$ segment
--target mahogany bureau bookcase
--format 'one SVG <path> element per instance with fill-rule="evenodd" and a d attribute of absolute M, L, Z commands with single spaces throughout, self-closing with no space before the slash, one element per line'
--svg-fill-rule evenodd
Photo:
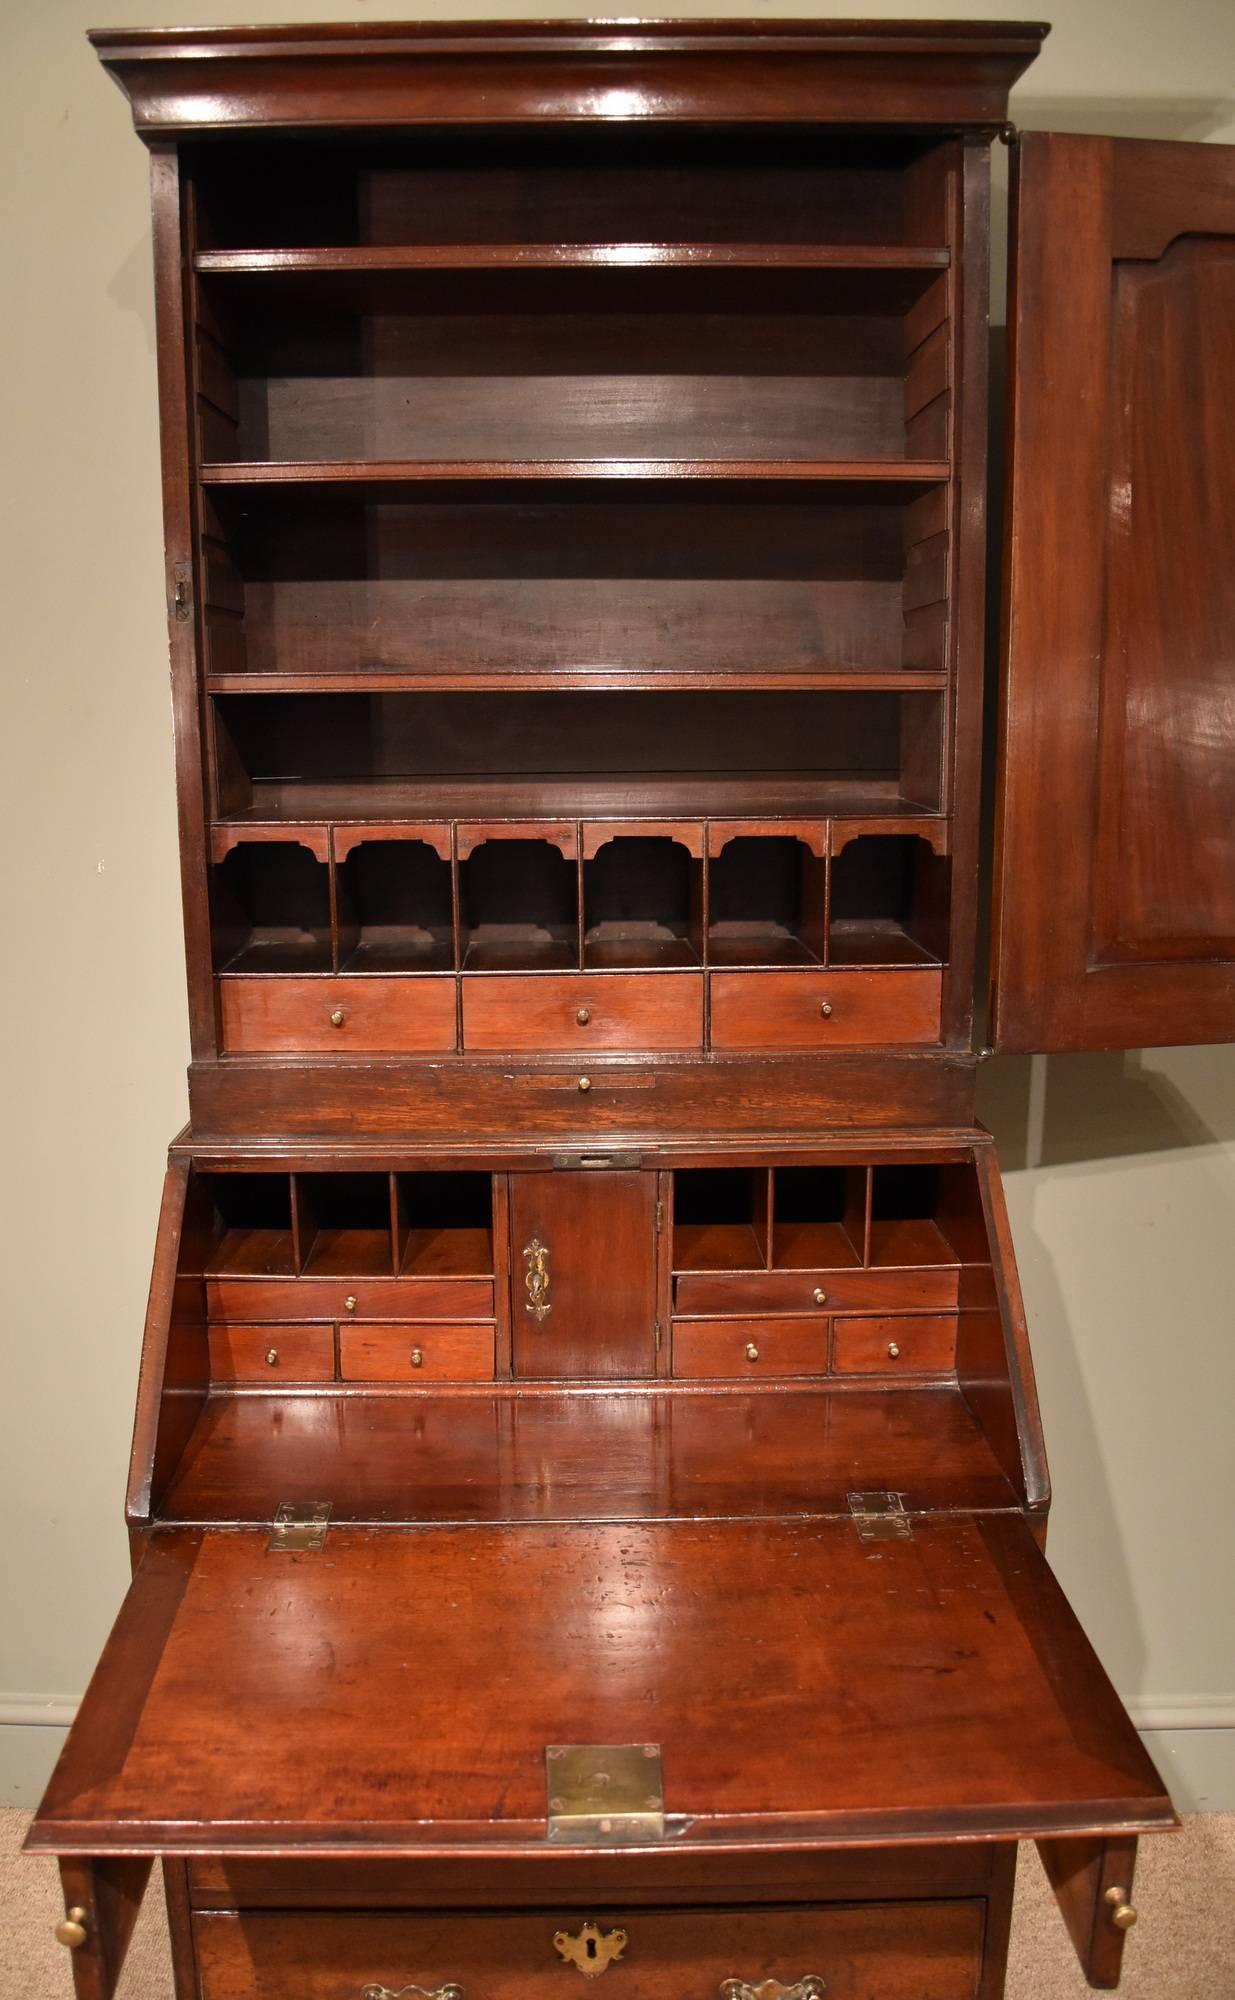
<path fill-rule="evenodd" d="M 179 2000 L 568 2000 L 598 1980 L 611 2000 L 996 2000 L 1003 1993 L 1016 1839 L 1036 1838 L 1090 1984 L 1118 1983 L 1138 1835 L 1175 1824 L 1171 1803 L 1042 1556 L 1049 1489 L 999 1167 L 974 1114 L 986 531 L 989 149 L 1014 146 L 1010 420 L 989 1037 L 1011 1051 L 1217 1040 L 1235 1033 L 1235 449 L 1235 163 L 1222 149 L 1012 133 L 1006 99 L 1046 30 L 1016 23 L 513 23 L 107 32 L 93 38 L 152 153 L 163 491 L 191 1030 L 190 1126 L 170 1152 L 143 1352 L 128 1504 L 135 1577 L 29 1838 L 59 1856 L 77 2000 L 109 2000 L 152 1862 L 163 1864 Z"/>

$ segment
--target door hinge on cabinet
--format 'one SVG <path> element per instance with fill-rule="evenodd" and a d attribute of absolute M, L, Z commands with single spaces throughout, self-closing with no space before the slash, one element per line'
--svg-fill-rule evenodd
<path fill-rule="evenodd" d="M 654 1351 L 656 1356 L 660 1356 L 662 1345 L 662 1324 L 661 1319 L 657 1318 L 654 1325 Z"/>
<path fill-rule="evenodd" d="M 281 1502 L 274 1512 L 272 1529 L 267 1546 L 268 1552 L 299 1552 L 320 1550 L 324 1546 L 333 1503 L 321 1501 L 304 1503 Z"/>
<path fill-rule="evenodd" d="M 547 1746 L 545 1754 L 548 1799 L 547 1838 L 552 1843 L 615 1846 L 663 1839 L 665 1831 L 664 1797 L 660 1746 L 652 1744 Z"/>
<path fill-rule="evenodd" d="M 879 1491 L 875 1492 L 850 1492 L 847 1497 L 849 1507 L 859 1538 L 865 1541 L 901 1539 L 909 1539 L 912 1535 L 912 1525 L 904 1510 L 902 1496 L 898 1493 Z"/>
<path fill-rule="evenodd" d="M 658 1235 L 663 1232 L 665 1220 L 665 1204 L 663 1200 L 658 1200 L 655 1207 L 655 1218 L 654 1223 L 655 1231 Z"/>
<path fill-rule="evenodd" d="M 187 620 L 191 615 L 192 601 L 191 567 L 187 561 L 174 564 L 172 573 L 173 581 L 172 606 L 175 619 L 179 621 Z"/>

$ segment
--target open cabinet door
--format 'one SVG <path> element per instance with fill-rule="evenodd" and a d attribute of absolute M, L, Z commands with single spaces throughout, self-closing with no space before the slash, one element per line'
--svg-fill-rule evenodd
<path fill-rule="evenodd" d="M 1020 140 L 1014 183 L 1010 345 L 1011 425 L 1005 577 L 1005 631 L 993 952 L 993 1040 L 1000 1050 L 1112 1049 L 1235 1038 L 1235 148 L 1031 134 Z"/>

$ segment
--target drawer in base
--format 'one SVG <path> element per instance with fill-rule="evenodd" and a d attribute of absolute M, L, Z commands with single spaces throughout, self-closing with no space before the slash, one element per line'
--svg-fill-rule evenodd
<path fill-rule="evenodd" d="M 576 1962 L 593 1963 L 584 1924 L 594 1925 L 593 1953 L 613 1954 L 603 1972 L 603 1991 L 609 2000 L 729 2000 L 731 1979 L 751 1988 L 773 1980 L 797 2000 L 822 1993 L 826 2000 L 975 2000 L 981 1969 L 985 1903 L 978 1900 L 676 1910 L 564 1910 L 519 1915 L 280 1912 L 253 1914 L 199 1912 L 193 1922 L 202 2000 L 360 2000 L 365 1993 L 397 1995 L 412 1987 L 433 1996 L 446 1986 L 461 1987 L 464 2000 L 564 2000 L 594 1989 L 597 1977 Z"/>

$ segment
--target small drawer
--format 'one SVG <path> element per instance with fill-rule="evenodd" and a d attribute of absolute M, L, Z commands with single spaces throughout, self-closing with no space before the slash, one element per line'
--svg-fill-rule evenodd
<path fill-rule="evenodd" d="M 833 1355 L 834 1370 L 839 1374 L 938 1373 L 952 1372 L 955 1368 L 957 1320 L 955 1315 L 875 1316 L 836 1320 Z"/>
<path fill-rule="evenodd" d="M 582 1062 L 590 1051 L 701 1048 L 703 1028 L 703 985 L 701 973 L 666 973 L 662 974 L 466 975 L 463 984 L 463 1038 L 465 1050 L 569 1050 Z"/>
<path fill-rule="evenodd" d="M 934 969 L 895 969 L 883 971 L 817 969 L 768 972 L 719 972 L 711 974 L 711 1040 L 713 1049 L 831 1049 L 854 1046 L 936 1043 L 940 1039 L 942 974 Z"/>
<path fill-rule="evenodd" d="M 255 976 L 223 976 L 219 981 L 222 1048 L 231 1054 L 271 1054 L 305 1052 L 319 1054 L 444 1052 L 456 1048 L 455 981 L 453 975 L 322 977 Z"/>
<path fill-rule="evenodd" d="M 327 1382 L 335 1379 L 334 1325 L 299 1325 L 272 1323 L 260 1325 L 210 1325 L 209 1346 L 211 1377 L 215 1382 Z"/>
<path fill-rule="evenodd" d="M 429 1381 L 492 1380 L 495 1372 L 495 1330 L 492 1324 L 454 1324 L 433 1321 L 339 1326 L 340 1375 L 344 1381 L 404 1382 L 413 1385 Z"/>
<path fill-rule="evenodd" d="M 469 1912 L 202 1911 L 192 1919 L 202 2000 L 347 2000 L 367 1991 L 434 1994 L 446 1986 L 460 1987 L 468 2000 L 541 2000 L 541 1996 L 585 1990 L 587 1938 L 605 1958 L 603 1991 L 614 2000 L 715 2000 L 729 1980 L 757 1988 L 770 1981 L 789 1990 L 809 1979 L 832 2000 L 971 2000 L 981 1972 L 986 1904 L 977 1898 L 814 1906 L 628 1910 L 581 1906 L 534 1914 Z"/>
<path fill-rule="evenodd" d="M 482 1278 L 444 1279 L 317 1279 L 308 1277 L 284 1280 L 218 1279 L 206 1281 L 208 1318 L 254 1321 L 266 1318 L 333 1318 L 341 1321 L 379 1318 L 444 1319 L 491 1318 L 493 1314 L 493 1282 Z"/>
<path fill-rule="evenodd" d="M 696 1379 L 719 1378 L 744 1378 L 754 1381 L 767 1377 L 819 1375 L 827 1373 L 830 1320 L 823 1314 L 815 1320 L 748 1318 L 741 1320 L 674 1320 L 673 1325 L 673 1374 L 678 1377 Z"/>
<path fill-rule="evenodd" d="M 774 1271 L 762 1273 L 714 1273 L 679 1276 L 675 1282 L 675 1310 L 682 1314 L 817 1313 L 822 1309 L 875 1308 L 882 1307 L 903 1310 L 952 1307 L 957 1303 L 958 1272 L 955 1268 L 938 1267 L 906 1270 Z"/>

